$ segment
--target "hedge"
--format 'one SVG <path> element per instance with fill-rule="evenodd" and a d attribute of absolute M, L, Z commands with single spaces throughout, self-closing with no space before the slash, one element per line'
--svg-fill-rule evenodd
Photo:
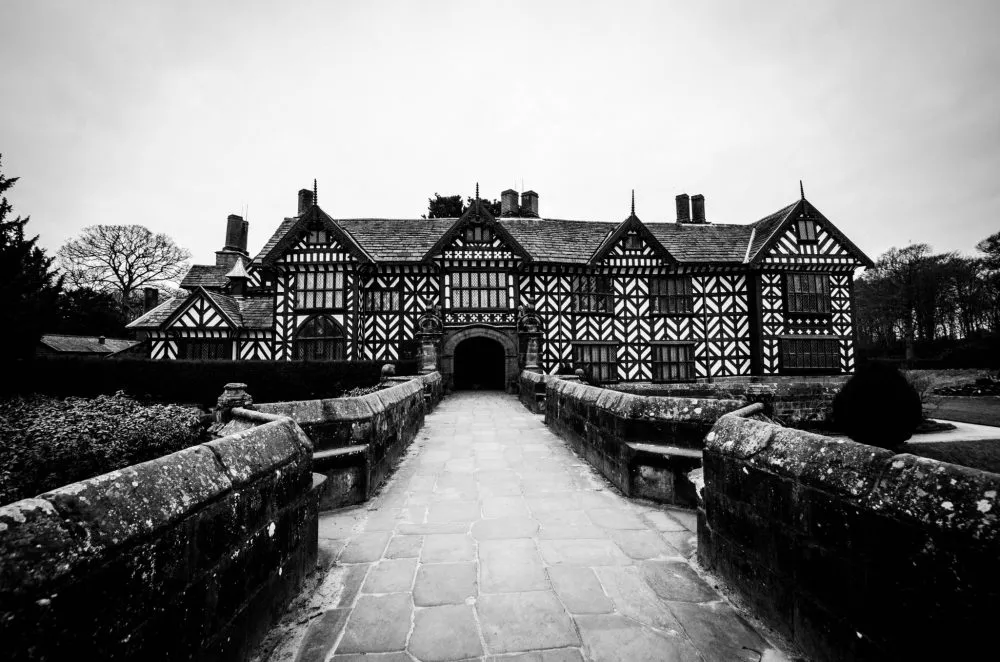
<path fill-rule="evenodd" d="M 108 395 L 121 391 L 138 398 L 171 402 L 213 405 L 227 382 L 244 382 L 256 402 L 265 402 L 337 397 L 349 389 L 374 385 L 379 381 L 383 362 L 365 361 L 304 362 L 179 360 L 167 361 L 133 358 L 111 359 L 84 357 L 50 358 L 39 357 L 31 360 L 0 362 L 0 372 L 6 376 L 0 383 L 0 395 L 25 395 L 34 393 L 64 397 Z M 397 375 L 416 374 L 416 361 L 395 362 Z"/>
<path fill-rule="evenodd" d="M 202 421 L 197 410 L 183 406 L 158 404 L 146 405 L 121 395 L 78 398 L 57 399 L 43 396 L 15 397 L 0 399 L 0 505 L 31 497 L 59 487 L 174 452 L 202 441 Z"/>

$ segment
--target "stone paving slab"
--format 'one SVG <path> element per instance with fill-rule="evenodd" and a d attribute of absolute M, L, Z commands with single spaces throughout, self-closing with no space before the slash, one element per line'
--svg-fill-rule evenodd
<path fill-rule="evenodd" d="M 736 662 L 760 659 L 768 644 L 699 576 L 689 563 L 697 545 L 694 513 L 626 500 L 510 394 L 483 392 L 451 395 L 430 415 L 406 457 L 379 495 L 364 505 L 321 514 L 320 533 L 324 547 L 339 557 L 331 572 L 342 573 L 342 590 L 305 623 L 296 661 L 441 662 L 456 660 L 495 660 L 499 662 L 583 662 L 662 660 Z"/>

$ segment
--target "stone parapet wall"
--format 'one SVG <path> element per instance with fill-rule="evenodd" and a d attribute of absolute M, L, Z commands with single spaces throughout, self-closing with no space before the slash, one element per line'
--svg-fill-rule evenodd
<path fill-rule="evenodd" d="M 765 377 L 739 377 L 721 378 L 712 382 L 700 382 L 667 384 L 651 383 L 634 383 L 611 385 L 611 389 L 638 395 L 736 399 L 749 403 L 762 403 L 765 407 L 764 413 L 785 426 L 806 429 L 825 429 L 831 426 L 833 401 L 849 376 L 769 376 Z"/>
<path fill-rule="evenodd" d="M 175 659 L 240 660 L 267 633 L 315 565 L 317 552 L 317 500 L 311 468 L 312 446 L 300 428 L 291 420 L 257 414 L 259 425 L 249 430 L 0 507 L 0 635 L 4 660 L 98 659 L 103 660 Z"/>
<path fill-rule="evenodd" d="M 545 414 L 545 400 L 546 388 L 548 384 L 559 377 L 542 373 L 527 371 L 523 371 L 519 374 L 518 383 L 518 393 L 519 399 L 524 406 L 534 413 Z"/>
<path fill-rule="evenodd" d="M 699 511 L 699 555 L 702 563 L 733 586 L 758 616 L 790 638 L 815 660 L 982 659 L 982 651 L 991 650 L 1000 594 L 1000 530 L 997 499 L 1000 475 L 786 428 L 735 414 L 721 417 L 705 441 L 703 506 Z M 759 412 L 759 404 L 741 413 Z"/>
<path fill-rule="evenodd" d="M 301 426 L 315 445 L 315 470 L 329 477 L 319 503 L 322 510 L 365 501 L 372 496 L 389 475 L 423 424 L 425 414 L 439 402 L 443 393 L 441 375 L 435 372 L 402 380 L 394 379 L 394 385 L 364 396 L 343 398 L 258 404 L 255 409 L 262 412 L 289 417 Z M 233 425 L 243 425 L 237 420 Z"/>
<path fill-rule="evenodd" d="M 641 496 L 669 503 L 694 506 L 694 489 L 686 477 L 687 472 L 701 465 L 699 452 L 705 434 L 720 416 L 746 404 L 735 400 L 640 396 L 558 379 L 551 379 L 546 386 L 546 423 L 568 440 L 573 447 L 627 496 Z M 532 383 L 531 377 L 521 383 Z"/>

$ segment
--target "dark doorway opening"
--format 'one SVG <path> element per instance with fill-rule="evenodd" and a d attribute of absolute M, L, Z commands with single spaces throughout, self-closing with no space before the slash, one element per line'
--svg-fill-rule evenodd
<path fill-rule="evenodd" d="M 505 388 L 505 358 L 503 346 L 496 341 L 485 337 L 473 337 L 460 342 L 455 349 L 454 360 L 454 389 L 502 390 Z"/>

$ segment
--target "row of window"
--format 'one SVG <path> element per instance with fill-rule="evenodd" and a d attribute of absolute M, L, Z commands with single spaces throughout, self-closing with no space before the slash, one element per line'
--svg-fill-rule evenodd
<path fill-rule="evenodd" d="M 451 277 L 451 302 L 454 309 L 507 309 L 509 305 L 509 282 L 507 272 L 484 271 L 480 272 L 454 272 Z M 295 277 L 295 305 L 301 309 L 328 309 L 343 308 L 345 299 L 345 273 L 338 272 L 297 273 Z M 825 314 L 831 312 L 829 278 L 822 274 L 788 274 L 786 278 L 787 311 L 791 313 Z M 673 315 L 693 313 L 694 294 L 691 277 L 654 277 L 649 280 L 649 305 L 652 313 Z M 574 277 L 572 284 L 572 310 L 579 312 L 613 313 L 614 294 L 610 277 L 603 275 L 582 275 Z M 362 295 L 362 307 L 366 312 L 392 312 L 401 310 L 402 305 L 400 288 L 365 290 Z"/>
<path fill-rule="evenodd" d="M 826 338 L 787 338 L 781 340 L 782 368 L 790 370 L 831 371 L 839 369 L 839 340 Z M 652 345 L 652 380 L 658 382 L 678 382 L 693 381 L 695 377 L 694 343 L 664 343 Z M 617 360 L 618 345 L 614 343 L 573 343 L 573 368 L 581 368 L 600 383 L 618 381 Z"/>

